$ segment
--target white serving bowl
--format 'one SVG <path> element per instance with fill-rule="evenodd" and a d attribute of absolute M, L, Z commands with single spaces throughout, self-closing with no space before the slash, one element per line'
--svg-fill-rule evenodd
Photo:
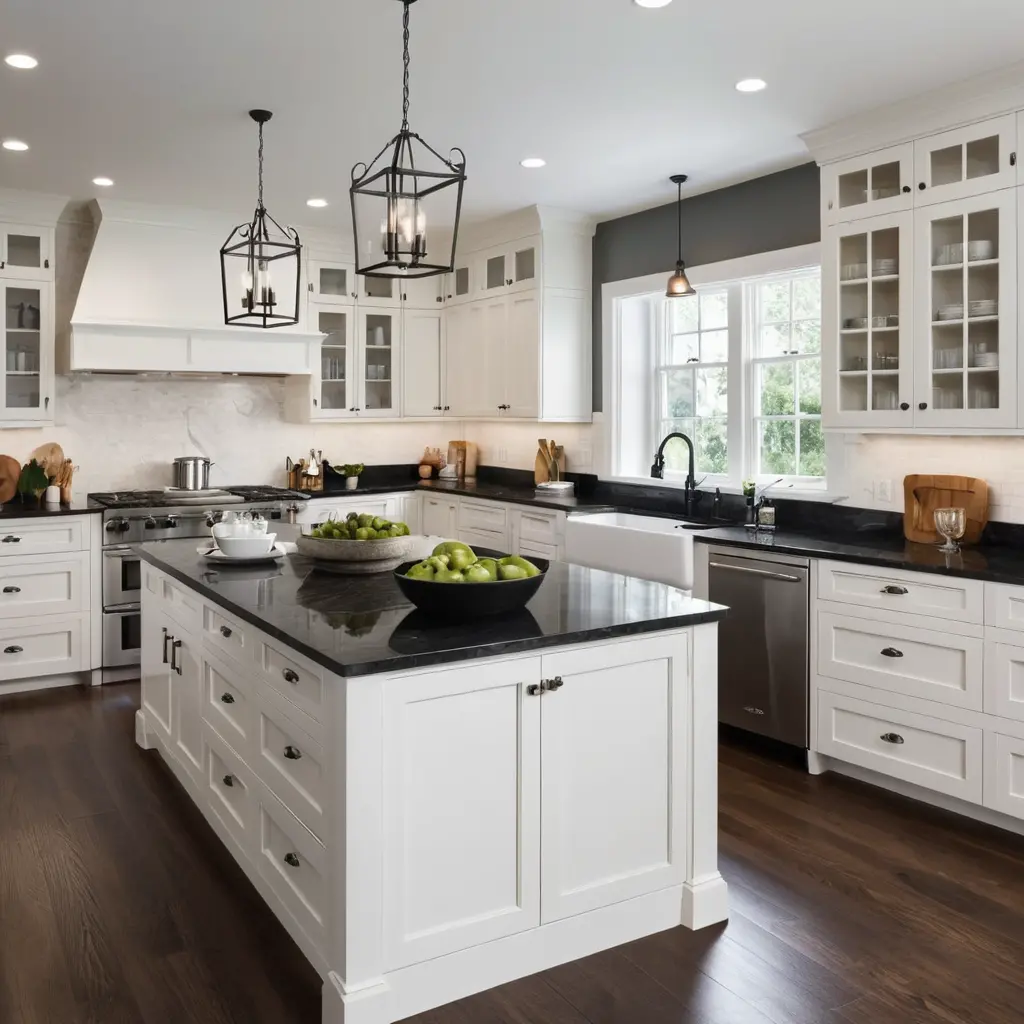
<path fill-rule="evenodd" d="M 217 546 L 227 558 L 254 558 L 268 554 L 273 550 L 276 539 L 276 534 L 269 534 L 261 536 L 229 537 L 225 536 L 217 538 Z"/>

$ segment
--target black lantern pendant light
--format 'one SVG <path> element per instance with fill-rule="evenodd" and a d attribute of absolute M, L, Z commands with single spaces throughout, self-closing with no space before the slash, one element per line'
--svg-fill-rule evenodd
<path fill-rule="evenodd" d="M 403 0 L 404 50 L 403 119 L 401 129 L 369 165 L 359 162 L 352 170 L 351 196 L 356 254 L 356 272 L 363 276 L 424 278 L 453 271 L 464 183 L 466 159 L 461 149 L 453 148 L 446 160 L 409 127 L 409 9 L 414 0 Z M 432 233 L 451 224 L 451 244 L 435 244 L 433 257 L 429 251 L 427 239 L 428 219 Z"/>
<path fill-rule="evenodd" d="M 685 264 L 682 257 L 682 185 L 688 180 L 688 176 L 684 174 L 672 175 L 671 180 L 678 188 L 678 249 L 676 270 L 669 280 L 666 293 L 668 298 L 676 298 L 694 295 L 696 291 L 689 281 L 685 272 Z"/>
<path fill-rule="evenodd" d="M 221 249 L 222 291 L 226 324 L 265 328 L 297 325 L 299 319 L 299 301 L 301 262 L 301 244 L 295 229 L 281 227 L 266 211 L 263 198 L 263 125 L 273 117 L 271 111 L 250 110 L 249 115 L 259 126 L 259 158 L 258 201 L 252 221 L 236 227 Z"/>

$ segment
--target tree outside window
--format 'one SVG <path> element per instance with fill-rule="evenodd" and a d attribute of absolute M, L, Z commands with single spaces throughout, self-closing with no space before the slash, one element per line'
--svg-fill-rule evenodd
<path fill-rule="evenodd" d="M 747 293 L 753 309 L 753 449 L 756 475 L 823 479 L 825 475 L 825 446 L 821 423 L 821 271 L 814 270 L 749 284 Z"/>
<path fill-rule="evenodd" d="M 694 441 L 697 473 L 701 475 L 727 475 L 729 471 L 728 426 L 728 370 L 729 348 L 728 291 L 724 288 L 705 290 L 694 296 L 666 301 L 665 329 L 660 350 L 656 415 L 658 440 L 675 431 L 684 433 Z M 688 468 L 688 453 L 684 442 L 673 442 L 666 447 L 665 455 L 667 472 L 685 473 Z"/>

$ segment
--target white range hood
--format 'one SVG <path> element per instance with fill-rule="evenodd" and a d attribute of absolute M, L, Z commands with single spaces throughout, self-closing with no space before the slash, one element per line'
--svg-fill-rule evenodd
<path fill-rule="evenodd" d="M 72 317 L 66 371 L 73 372 L 286 375 L 309 375 L 314 336 L 304 330 L 305 304 L 300 302 L 300 323 L 297 327 L 266 330 L 224 326 L 219 251 L 234 224 L 229 216 L 114 201 L 96 201 L 91 208 L 98 227 Z"/>

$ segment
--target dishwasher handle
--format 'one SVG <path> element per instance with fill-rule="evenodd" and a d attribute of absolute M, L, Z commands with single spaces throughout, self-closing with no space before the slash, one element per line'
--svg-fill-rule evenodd
<path fill-rule="evenodd" d="M 785 582 L 802 583 L 806 581 L 802 577 L 760 569 L 717 562 L 710 562 L 708 567 L 712 568 L 754 575 L 769 579 Z"/>

